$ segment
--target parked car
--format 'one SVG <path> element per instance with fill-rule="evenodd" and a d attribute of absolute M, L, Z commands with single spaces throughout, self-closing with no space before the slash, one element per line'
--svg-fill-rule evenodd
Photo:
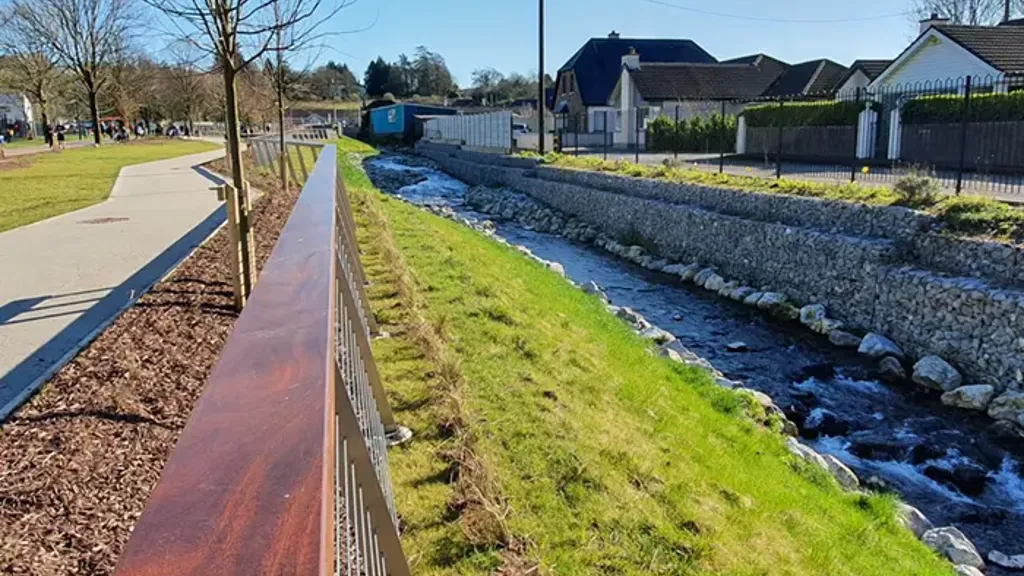
<path fill-rule="evenodd" d="M 513 125 L 513 132 L 517 134 L 524 134 L 532 132 L 527 125 L 527 124 L 519 122 L 514 122 Z"/>

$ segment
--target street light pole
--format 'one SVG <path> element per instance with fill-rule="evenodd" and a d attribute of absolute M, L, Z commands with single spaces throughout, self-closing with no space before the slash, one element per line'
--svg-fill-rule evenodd
<path fill-rule="evenodd" d="M 544 0 L 539 0 L 539 71 L 538 94 L 538 150 L 539 154 L 543 156 L 545 152 L 545 129 L 546 93 L 544 83 L 545 72 L 544 69 Z"/>

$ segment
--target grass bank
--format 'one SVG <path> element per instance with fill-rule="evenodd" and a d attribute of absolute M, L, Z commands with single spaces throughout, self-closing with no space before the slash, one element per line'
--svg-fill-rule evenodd
<path fill-rule="evenodd" d="M 781 438 L 751 423 L 749 403 L 713 384 L 703 372 L 658 358 L 624 323 L 608 314 L 602 304 L 533 261 L 470 230 L 380 194 L 358 169 L 356 155 L 373 153 L 372 149 L 343 140 L 339 148 L 345 181 L 356 205 L 375 312 L 392 337 L 375 342 L 375 351 L 398 418 L 417 432 L 412 444 L 390 452 L 398 507 L 406 527 L 402 540 L 417 574 L 522 574 L 539 565 L 540 574 L 635 574 L 950 575 L 953 569 L 897 525 L 891 498 L 843 493 L 827 475 L 795 461 L 784 449 Z"/>
<path fill-rule="evenodd" d="M 87 147 L 70 149 L 57 153 L 45 153 L 12 158 L 0 163 L 0 232 L 93 205 L 107 198 L 121 168 L 131 165 L 176 157 L 215 149 L 216 145 L 201 141 L 150 141 L 124 145 L 105 145 L 99 148 Z"/>
<path fill-rule="evenodd" d="M 785 178 L 778 179 L 703 171 L 689 166 L 643 165 L 623 160 L 604 160 L 594 157 L 577 157 L 551 152 L 543 158 L 546 164 L 558 167 L 606 172 L 635 177 L 662 179 L 675 182 L 732 188 L 752 192 L 786 194 L 891 206 L 903 205 L 924 210 L 934 215 L 945 224 L 949 232 L 956 235 L 983 237 L 1024 244 L 1024 210 L 986 197 L 968 195 L 956 197 L 943 195 L 934 190 L 932 198 L 909 198 L 892 187 L 851 183 L 834 183 Z"/>

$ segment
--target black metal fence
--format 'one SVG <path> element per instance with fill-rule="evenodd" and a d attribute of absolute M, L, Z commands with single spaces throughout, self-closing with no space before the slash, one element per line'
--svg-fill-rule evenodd
<path fill-rule="evenodd" d="M 763 176 L 889 184 L 911 172 L 929 175 L 950 193 L 968 192 L 1011 197 L 1024 193 L 1024 76 L 973 76 L 927 82 L 856 88 L 845 91 L 747 100 L 676 101 L 611 112 L 586 115 L 561 115 L 556 124 L 561 150 L 576 154 L 599 154 L 610 159 L 625 159 L 646 163 L 680 162 L 698 169 Z"/>

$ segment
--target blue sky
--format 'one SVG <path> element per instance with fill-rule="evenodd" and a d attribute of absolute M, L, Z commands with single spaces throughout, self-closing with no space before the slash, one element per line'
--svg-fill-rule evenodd
<path fill-rule="evenodd" d="M 588 38 L 604 36 L 613 29 L 628 37 L 689 38 L 720 59 L 761 51 L 791 63 L 825 56 L 845 65 L 858 58 L 894 58 L 915 35 L 910 0 L 861 0 L 854 2 L 791 0 L 768 2 L 761 0 L 546 0 L 546 71 L 556 71 Z M 504 73 L 537 70 L 537 0 L 360 0 L 340 13 L 330 27 L 336 30 L 361 28 L 374 24 L 369 30 L 332 38 L 321 58 L 345 62 L 361 77 L 369 61 L 380 55 L 391 61 L 403 52 L 410 55 L 421 44 L 445 57 L 460 86 L 468 86 L 472 70 L 490 65 Z M 697 10 L 744 16 L 747 20 L 685 11 L 663 5 L 672 4 Z M 804 23 L 760 21 L 756 19 L 805 20 L 841 20 L 875 18 L 861 21 Z"/>

